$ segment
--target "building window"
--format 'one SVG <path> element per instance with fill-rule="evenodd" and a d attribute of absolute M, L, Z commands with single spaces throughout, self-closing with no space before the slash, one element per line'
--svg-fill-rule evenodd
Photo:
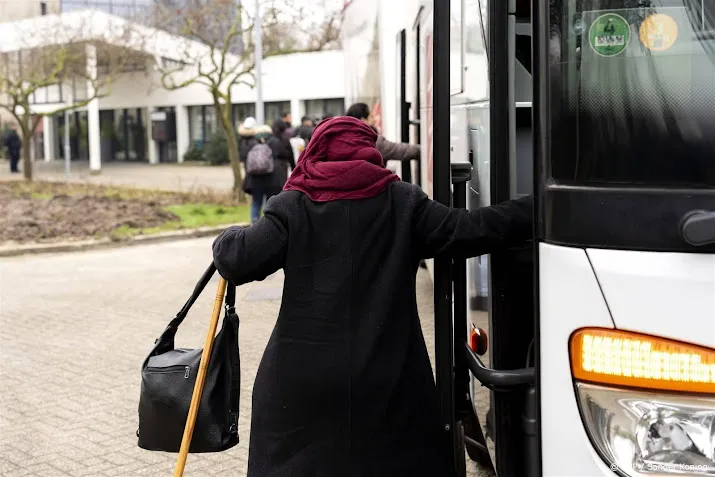
<path fill-rule="evenodd" d="M 267 124 L 272 124 L 276 120 L 282 118 L 285 113 L 290 113 L 291 110 L 290 105 L 290 101 L 281 101 L 279 102 L 268 102 L 264 103 L 265 119 Z"/>
<path fill-rule="evenodd" d="M 203 133 L 203 121 L 202 106 L 188 106 L 190 137 L 192 145 L 199 147 L 203 145 L 204 136 Z"/>
<path fill-rule="evenodd" d="M 204 107 L 205 135 L 205 140 L 210 140 L 213 135 L 217 132 L 217 119 L 215 106 L 209 105 Z"/>
<path fill-rule="evenodd" d="M 234 122 L 236 127 L 242 124 L 246 118 L 251 117 L 255 118 L 255 103 L 244 103 L 240 104 L 234 104 L 233 107 Z"/>
<path fill-rule="evenodd" d="M 305 109 L 305 115 L 314 118 L 321 118 L 327 115 L 336 116 L 344 115 L 345 106 L 344 105 L 344 99 L 340 98 L 335 98 L 333 99 L 326 99 L 306 100 L 304 101 Z"/>

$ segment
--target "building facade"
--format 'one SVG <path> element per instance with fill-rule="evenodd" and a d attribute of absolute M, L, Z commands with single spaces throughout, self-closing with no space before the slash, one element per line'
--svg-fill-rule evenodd
<path fill-rule="evenodd" d="M 65 129 L 68 120 L 70 160 L 89 160 L 91 169 L 100 170 L 102 162 L 113 161 L 181 162 L 192 148 L 203 148 L 219 129 L 213 98 L 205 85 L 191 84 L 177 90 L 166 90 L 161 85 L 160 73 L 150 66 L 126 72 L 113 79 L 111 89 L 85 106 L 75 109 L 66 115 L 51 112 L 65 105 L 68 97 L 77 97 L 84 85 L 74 92 L 68 92 L 66 86 L 46 88 L 33 97 L 32 110 L 43 117 L 34 149 L 35 158 L 50 161 L 64 158 L 67 147 Z M 264 114 L 267 124 L 290 112 L 296 125 L 304 115 L 317 118 L 327 115 L 341 115 L 345 109 L 344 57 L 341 51 L 324 51 L 271 57 L 264 60 L 262 69 Z M 232 117 L 235 129 L 247 116 L 255 117 L 256 90 L 246 85 L 237 85 L 232 90 Z M 60 21 L 90 12 L 92 21 L 106 21 L 119 16 L 82 10 L 62 13 Z M 179 38 L 163 31 L 164 52 L 178 49 L 172 42 Z M 32 20 L 40 23 L 24 26 L 30 31 L 43 30 L 42 21 L 58 21 L 45 15 Z M 6 29 L 0 23 L 0 35 L 7 37 L 17 34 L 16 24 L 6 24 Z M 149 57 L 163 54 L 156 50 L 146 52 Z M 100 0 L 109 9 L 109 0 Z"/>

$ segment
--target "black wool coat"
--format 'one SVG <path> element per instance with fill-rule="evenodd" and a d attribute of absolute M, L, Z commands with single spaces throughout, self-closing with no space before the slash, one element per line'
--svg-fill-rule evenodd
<path fill-rule="evenodd" d="M 532 233 L 532 199 L 527 198 L 473 211 L 451 209 L 429 199 L 416 185 L 395 181 L 380 195 L 367 199 L 315 203 L 299 191 L 287 191 L 271 198 L 265 206 L 265 216 L 249 228 L 230 227 L 213 242 L 214 263 L 222 276 L 237 285 L 264 278 L 283 268 L 285 276 L 282 304 L 278 319 L 260 364 L 254 386 L 248 470 L 248 477 L 449 477 L 440 432 L 436 388 L 418 316 L 416 301 L 416 277 L 420 260 L 442 254 L 471 257 L 529 240 Z"/>

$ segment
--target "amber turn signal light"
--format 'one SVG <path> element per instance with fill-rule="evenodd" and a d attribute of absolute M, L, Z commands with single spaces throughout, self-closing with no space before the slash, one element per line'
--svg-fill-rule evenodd
<path fill-rule="evenodd" d="M 610 329 L 586 328 L 573 333 L 570 340 L 570 350 L 572 374 L 575 379 L 602 384 L 672 391 L 715 394 L 715 350 L 692 344 L 636 333 Z"/>
<path fill-rule="evenodd" d="M 477 355 L 482 356 L 487 353 L 488 347 L 488 337 L 486 331 L 480 328 L 475 327 L 472 323 L 472 329 L 470 333 L 470 339 L 469 341 L 470 347 Z"/>

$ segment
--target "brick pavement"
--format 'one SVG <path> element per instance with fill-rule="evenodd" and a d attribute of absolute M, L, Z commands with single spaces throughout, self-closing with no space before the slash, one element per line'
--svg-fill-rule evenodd
<path fill-rule="evenodd" d="M 136 446 L 137 410 L 141 363 L 153 342 L 189 294 L 210 259 L 211 238 L 73 254 L 20 257 L 0 260 L 0 475 L 8 477 L 50 477 L 171 476 L 176 455 L 143 451 Z M 273 298 L 283 281 L 281 272 L 261 282 L 238 289 L 238 310 L 241 317 L 242 385 L 240 429 L 243 442 L 227 452 L 209 455 L 190 455 L 185 475 L 191 477 L 218 475 L 242 477 L 246 473 L 251 391 L 257 366 L 281 303 Z M 178 334 L 177 346 L 199 347 L 203 342 L 216 280 L 197 302 Z M 426 339 L 432 347 L 432 291 L 427 273 L 421 270 L 418 280 L 419 303 Z M 473 468 L 469 476 L 479 475 Z"/>

